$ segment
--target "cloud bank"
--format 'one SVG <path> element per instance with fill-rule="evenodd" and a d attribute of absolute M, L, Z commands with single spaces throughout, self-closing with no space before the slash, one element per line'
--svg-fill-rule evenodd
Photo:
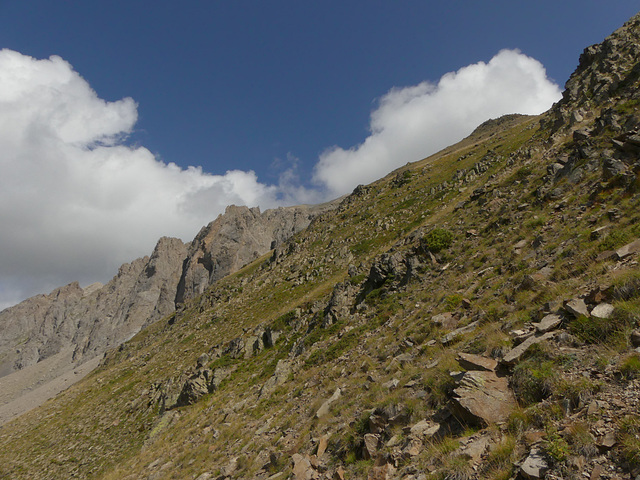
<path fill-rule="evenodd" d="M 377 109 L 372 112 L 370 122 L 370 135 L 359 145 L 346 149 L 335 147 L 329 149 L 322 154 L 315 168 L 313 180 L 316 185 L 327 190 L 330 195 L 339 195 L 351 191 L 358 183 L 369 183 L 385 175 L 394 169 L 409 162 L 419 160 L 456 142 L 468 135 L 483 121 L 509 113 L 538 114 L 543 112 L 562 97 L 557 85 L 547 79 L 545 69 L 541 63 L 515 50 L 502 50 L 487 63 L 479 62 L 443 76 L 437 84 L 425 82 L 415 86 L 393 89 L 380 99 Z"/>
<path fill-rule="evenodd" d="M 101 100 L 85 80 L 66 61 L 56 56 L 40 61 L 7 49 L 0 51 L 0 241 L 0 306 L 6 306 L 27 296 L 76 280 L 86 283 L 106 280 L 116 273 L 119 265 L 150 252 L 158 239 L 164 235 L 178 236 L 188 241 L 229 204 L 275 206 L 277 187 L 260 184 L 254 172 L 230 171 L 223 175 L 211 175 L 198 168 L 182 169 L 175 164 L 158 161 L 148 149 L 127 147 L 123 141 L 132 130 L 137 120 L 137 105 L 130 97 L 112 103 Z"/>
<path fill-rule="evenodd" d="M 150 253 L 158 238 L 165 235 L 191 240 L 197 231 L 231 204 L 269 208 L 277 205 L 320 202 L 348 192 L 357 184 L 371 182 L 406 162 L 418 160 L 468 135 L 481 121 L 507 113 L 541 113 L 561 97 L 558 87 L 547 80 L 542 64 L 516 51 L 502 51 L 488 63 L 474 64 L 443 76 L 437 84 L 426 83 L 389 91 L 371 114 L 370 135 L 362 144 L 348 149 L 334 147 L 324 152 L 317 161 L 310 187 L 297 174 L 297 159 L 291 157 L 291 167 L 283 173 L 277 186 L 261 183 L 254 172 L 237 170 L 214 176 L 198 167 L 181 168 L 173 163 L 162 163 L 147 148 L 127 146 L 126 140 L 137 120 L 137 105 L 131 97 L 110 103 L 101 99 L 69 63 L 56 56 L 40 60 L 6 49 L 0 51 L 0 294 L 0 309 L 30 296 L 76 280 L 83 284 L 110 279 L 120 264 Z"/>

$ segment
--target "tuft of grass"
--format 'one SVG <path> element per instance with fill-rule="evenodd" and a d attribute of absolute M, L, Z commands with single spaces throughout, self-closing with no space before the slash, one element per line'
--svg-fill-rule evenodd
<path fill-rule="evenodd" d="M 627 415 L 619 420 L 617 425 L 618 429 L 617 436 L 618 444 L 617 449 L 622 458 L 633 467 L 640 466 L 640 416 L 636 415 Z"/>
<path fill-rule="evenodd" d="M 619 370 L 621 374 L 624 379 L 629 380 L 634 379 L 640 377 L 640 355 L 637 353 L 632 353 L 622 358 L 619 365 Z"/>

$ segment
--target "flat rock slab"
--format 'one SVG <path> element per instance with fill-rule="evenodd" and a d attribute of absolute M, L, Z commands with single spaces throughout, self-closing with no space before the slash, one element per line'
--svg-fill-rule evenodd
<path fill-rule="evenodd" d="M 537 449 L 532 449 L 524 463 L 522 465 L 520 469 L 522 476 L 527 479 L 543 479 L 549 467 L 543 452 Z"/>
<path fill-rule="evenodd" d="M 536 331 L 540 333 L 545 333 L 555 329 L 561 325 L 562 321 L 562 317 L 556 314 L 549 314 L 542 318 L 542 319 L 539 323 L 535 324 Z"/>
<path fill-rule="evenodd" d="M 615 252 L 618 259 L 622 259 L 630 255 L 640 252 L 640 239 L 636 239 L 636 240 L 620 248 Z"/>
<path fill-rule="evenodd" d="M 498 364 L 496 360 L 490 358 L 477 355 L 460 352 L 458 356 L 457 360 L 461 367 L 467 370 L 490 371 L 495 371 Z"/>
<path fill-rule="evenodd" d="M 452 405 L 455 413 L 473 423 L 484 425 L 505 421 L 517 405 L 515 398 L 509 387 L 507 378 L 497 376 L 494 372 L 480 371 L 468 371 L 463 376 L 460 382 L 460 386 L 454 390 L 455 397 L 452 398 Z"/>
<path fill-rule="evenodd" d="M 550 339 L 555 336 L 555 332 L 548 332 L 540 336 L 534 336 L 530 337 L 526 340 L 511 350 L 505 355 L 501 361 L 504 365 L 511 366 L 518 362 L 531 345 L 545 341 Z"/>
<path fill-rule="evenodd" d="M 460 328 L 453 331 L 441 338 L 441 343 L 445 346 L 450 344 L 454 341 L 460 336 L 471 332 L 475 330 L 479 324 L 477 320 L 465 326 Z"/>
<path fill-rule="evenodd" d="M 589 317 L 589 313 L 586 304 L 583 299 L 577 298 L 565 302 L 564 307 L 568 312 L 572 314 L 576 317 L 585 316 Z"/>

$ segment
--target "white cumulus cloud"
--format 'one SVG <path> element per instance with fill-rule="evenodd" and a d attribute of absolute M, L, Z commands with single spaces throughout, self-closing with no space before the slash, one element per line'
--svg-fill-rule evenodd
<path fill-rule="evenodd" d="M 358 184 L 374 181 L 407 162 L 419 160 L 463 138 L 482 122 L 509 113 L 540 114 L 561 98 L 561 93 L 557 85 L 547 79 L 545 69 L 541 63 L 515 50 L 502 50 L 487 63 L 479 62 L 443 76 L 437 84 L 425 82 L 415 86 L 393 89 L 380 99 L 377 109 L 372 112 L 370 122 L 370 135 L 359 145 L 346 149 L 336 146 L 325 151 L 321 156 L 314 170 L 313 182 L 334 196 L 349 192 Z"/>
<path fill-rule="evenodd" d="M 41 61 L 4 48 L 0 53 L 0 244 L 0 306 L 6 306 L 34 293 L 44 292 L 73 280 L 84 282 L 105 281 L 116 272 L 119 265 L 150 252 L 159 237 L 170 234 L 190 241 L 200 227 L 213 219 L 229 204 L 275 206 L 276 187 L 260 184 L 254 172 L 230 171 L 223 175 L 211 175 L 198 168 L 182 169 L 175 164 L 158 161 L 146 148 L 131 148 L 122 142 L 137 121 L 137 105 L 130 97 L 112 103 L 101 100 L 85 80 L 63 59 L 56 56 Z"/>

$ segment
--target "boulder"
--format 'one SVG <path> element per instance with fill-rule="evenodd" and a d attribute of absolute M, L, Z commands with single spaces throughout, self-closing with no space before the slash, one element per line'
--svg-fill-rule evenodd
<path fill-rule="evenodd" d="M 591 316 L 596 318 L 603 319 L 609 319 L 613 315 L 614 309 L 613 305 L 606 303 L 600 303 L 591 310 Z"/>
<path fill-rule="evenodd" d="M 366 458 L 375 458 L 376 454 L 377 454 L 379 441 L 379 435 L 369 433 L 364 435 L 364 450 L 363 452 Z"/>
<path fill-rule="evenodd" d="M 544 453 L 540 450 L 534 448 L 530 452 L 528 456 L 520 468 L 520 472 L 523 477 L 527 479 L 541 479 L 545 477 L 546 472 L 549 468 Z"/>
<path fill-rule="evenodd" d="M 338 400 L 341 395 L 341 389 L 337 388 L 333 395 L 327 400 L 323 403 L 316 413 L 316 418 L 320 418 L 325 416 L 329 413 L 331 404 Z"/>
<path fill-rule="evenodd" d="M 430 438 L 436 435 L 440 430 L 441 426 L 437 423 L 432 421 L 426 420 L 421 420 L 410 428 L 409 432 L 411 436 L 420 439 Z"/>
<path fill-rule="evenodd" d="M 589 313 L 586 304 L 583 299 L 578 298 L 574 298 L 564 303 L 564 308 L 570 313 L 576 317 L 583 316 L 589 316 Z"/>
<path fill-rule="evenodd" d="M 618 259 L 622 259 L 630 255 L 640 252 L 640 239 L 636 239 L 636 240 L 620 248 L 615 252 Z"/>
<path fill-rule="evenodd" d="M 482 425 L 488 425 L 506 420 L 517 404 L 515 398 L 508 385 L 508 380 L 504 377 L 498 377 L 494 372 L 478 371 L 468 371 L 463 376 L 458 387 L 454 391 L 454 396 L 451 403 L 453 412 L 471 423 Z"/>
<path fill-rule="evenodd" d="M 314 469 L 308 456 L 296 453 L 292 456 L 293 468 L 293 475 L 296 480 L 313 480 L 321 477 L 315 469 Z"/>
<path fill-rule="evenodd" d="M 603 161 L 603 171 L 602 176 L 603 180 L 607 181 L 616 176 L 624 174 L 627 170 L 627 166 L 621 161 L 613 158 L 605 158 Z"/>
<path fill-rule="evenodd" d="M 203 396 L 210 393 L 210 380 L 212 376 L 211 370 L 207 369 L 201 369 L 189 378 L 184 384 L 176 403 L 177 406 L 191 405 L 195 403 Z"/>

